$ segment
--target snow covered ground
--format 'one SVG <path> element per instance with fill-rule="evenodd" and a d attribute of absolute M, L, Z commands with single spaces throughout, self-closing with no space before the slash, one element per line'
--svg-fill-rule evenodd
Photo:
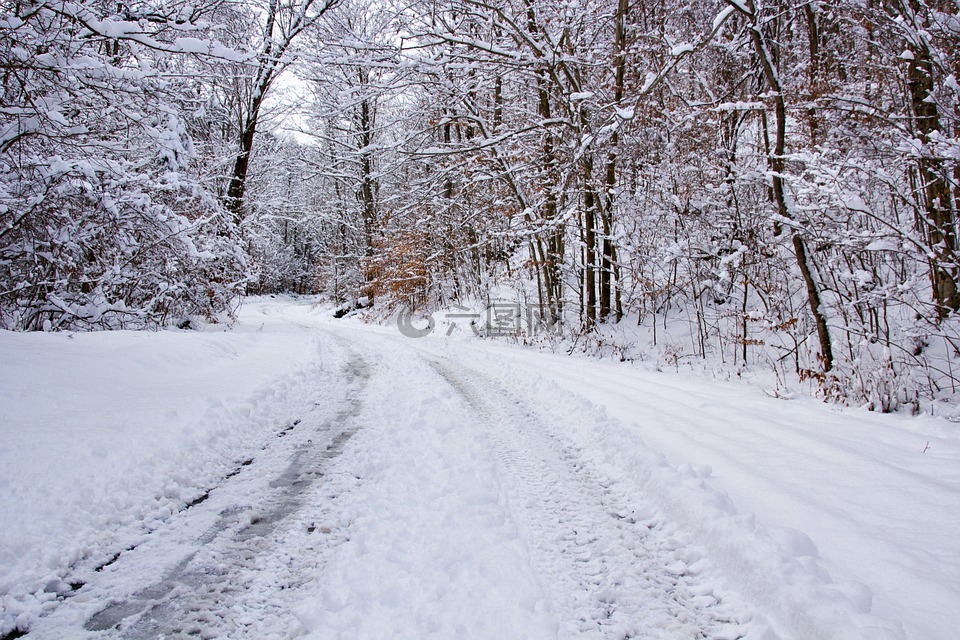
<path fill-rule="evenodd" d="M 957 425 L 940 419 L 876 415 L 823 405 L 809 399 L 777 400 L 746 384 L 709 382 L 634 366 L 523 350 L 491 340 L 404 337 L 395 329 L 336 319 L 309 301 L 258 299 L 245 304 L 238 327 L 191 332 L 71 334 L 0 334 L 0 636 L 28 630 L 28 638 L 120 637 L 341 638 L 874 638 L 947 639 L 960 625 L 960 440 Z"/>

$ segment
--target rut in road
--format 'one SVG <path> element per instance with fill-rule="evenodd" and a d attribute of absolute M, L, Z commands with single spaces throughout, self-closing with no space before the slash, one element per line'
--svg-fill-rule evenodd
<path fill-rule="evenodd" d="M 536 565 L 560 622 L 560 638 L 739 638 L 745 634 L 739 615 L 716 594 L 712 581 L 699 573 L 706 567 L 698 552 L 675 539 L 650 517 L 643 505 L 627 497 L 621 487 L 578 460 L 577 452 L 564 446 L 525 403 L 483 376 L 440 358 L 430 364 L 474 409 L 511 481 L 510 502 L 519 525 L 525 529 Z"/>
<path fill-rule="evenodd" d="M 286 469 L 270 482 L 270 493 L 259 500 L 254 516 L 247 507 L 239 505 L 222 510 L 216 523 L 194 543 L 199 547 L 179 562 L 157 582 L 135 593 L 125 600 L 114 602 L 88 619 L 83 627 L 89 631 L 118 630 L 120 637 L 130 640 L 185 637 L 198 638 L 234 637 L 244 632 L 244 621 L 238 617 L 282 615 L 282 611 L 269 611 L 275 605 L 268 602 L 252 602 L 245 596 L 245 585 L 256 572 L 256 558 L 269 552 L 274 543 L 271 536 L 277 525 L 300 508 L 309 492 L 316 490 L 330 461 L 340 455 L 348 441 L 360 426 L 352 419 L 359 413 L 364 390 L 369 373 L 366 364 L 355 357 L 342 372 L 349 391 L 342 406 L 333 418 L 323 423 L 311 434 L 301 434 L 301 441 L 295 446 Z M 289 437 L 295 424 L 277 435 Z"/>

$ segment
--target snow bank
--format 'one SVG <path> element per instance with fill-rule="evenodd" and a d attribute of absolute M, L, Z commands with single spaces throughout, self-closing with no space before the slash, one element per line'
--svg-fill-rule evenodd
<path fill-rule="evenodd" d="M 202 332 L 108 332 L 68 334 L 14 333 L 0 330 L 0 569 L 0 635 L 35 616 L 44 601 L 53 600 L 75 562 L 102 563 L 110 558 L 90 556 L 129 547 L 166 517 L 184 507 L 255 450 L 268 434 L 282 426 L 283 416 L 294 415 L 305 391 L 323 371 L 315 339 L 291 318 L 274 316 L 280 307 L 253 303 L 242 309 L 239 326 L 229 332 L 213 326 Z M 308 306 L 283 306 L 285 314 L 310 314 Z"/>
<path fill-rule="evenodd" d="M 960 550 L 955 533 L 960 527 L 960 436 L 955 424 L 942 419 L 877 414 L 834 407 L 803 397 L 791 401 L 766 397 L 761 389 L 746 384 L 702 381 L 688 375 L 649 371 L 631 364 L 530 352 L 491 342 L 445 342 L 420 341 L 423 349 L 464 349 L 463 357 L 547 410 L 589 458 L 612 474 L 629 477 L 645 495 L 656 497 L 664 518 L 681 521 L 745 594 L 785 620 L 799 637 L 906 637 L 921 640 L 951 637 L 960 623 Z M 572 425 L 571 416 L 585 416 Z"/>
<path fill-rule="evenodd" d="M 317 389 L 339 390 L 337 376 L 343 362 L 364 361 L 371 375 L 352 419 L 358 428 L 331 474 L 330 495 L 322 491 L 288 528 L 291 538 L 314 545 L 298 588 L 277 599 L 294 607 L 300 629 L 314 637 L 380 637 L 422 634 L 434 637 L 557 637 L 567 624 L 550 605 L 551 584 L 539 572 L 518 515 L 535 507 L 522 503 L 484 426 L 489 418 L 433 368 L 440 361 L 484 389 L 487 406 L 520 407 L 503 416 L 528 415 L 543 437 L 604 486 L 613 483 L 638 522 L 675 538 L 677 576 L 703 568 L 703 598 L 741 612 L 748 638 L 949 638 L 960 625 L 960 545 L 960 439 L 954 424 L 938 419 L 878 415 L 829 407 L 808 399 L 777 400 L 746 384 L 709 382 L 629 365 L 538 353 L 475 338 L 467 326 L 447 340 L 445 327 L 420 340 L 404 338 L 395 327 L 366 327 L 347 320 L 327 321 L 307 303 L 248 302 L 234 331 L 0 335 L 0 635 L 37 618 L 67 586 L 76 566 L 91 570 L 134 543 L 259 450 L 265 440 L 317 400 Z M 286 549 L 269 566 L 284 566 Z M 516 431 L 530 428 L 519 416 Z"/>

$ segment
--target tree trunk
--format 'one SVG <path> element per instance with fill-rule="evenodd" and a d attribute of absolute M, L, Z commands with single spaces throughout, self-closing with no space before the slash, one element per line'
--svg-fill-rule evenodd
<path fill-rule="evenodd" d="M 784 220 L 794 220 L 787 202 L 784 179 L 786 139 L 786 123 L 787 117 L 786 104 L 778 74 L 773 61 L 773 57 L 762 31 L 762 26 L 754 1 L 748 0 L 748 12 L 744 12 L 750 22 L 751 39 L 765 78 L 773 94 L 776 123 L 775 141 L 773 152 L 768 158 L 772 181 L 772 196 L 779 215 Z M 807 295 L 808 305 L 815 322 L 819 343 L 821 364 L 824 371 L 829 371 L 833 368 L 834 359 L 828 325 L 822 310 L 819 286 L 814 278 L 804 240 L 797 230 L 791 226 L 790 230 L 795 258 L 803 279 Z M 744 8 L 740 3 L 727 0 L 742 13 Z"/>
<path fill-rule="evenodd" d="M 547 129 L 543 135 L 541 162 L 543 168 L 542 189 L 544 200 L 540 209 L 546 233 L 545 245 L 540 266 L 547 307 L 551 321 L 559 321 L 562 313 L 562 282 L 560 271 L 564 253 L 563 240 L 563 230 L 555 227 L 557 212 L 556 187 L 558 180 L 556 175 L 557 161 L 553 134 Z M 546 69 L 542 67 L 536 71 L 538 98 L 538 114 L 543 121 L 548 121 L 551 117 L 549 86 Z M 527 2 L 527 14 L 528 30 L 535 37 L 540 31 L 533 6 Z M 540 64 L 546 64 L 541 59 Z"/>
<path fill-rule="evenodd" d="M 597 319 L 596 275 L 595 271 L 596 261 L 596 200 L 593 188 L 591 188 L 593 161 L 588 155 L 584 160 L 584 227 L 585 235 L 584 240 L 585 248 L 584 271 L 584 287 L 586 291 L 586 300 L 585 329 L 592 329 Z"/>
<path fill-rule="evenodd" d="M 360 292 L 373 300 L 373 289 L 370 285 L 371 279 L 370 261 L 374 254 L 374 240 L 377 218 L 376 194 L 377 186 L 374 174 L 374 165 L 370 148 L 373 142 L 375 115 L 370 99 L 364 98 L 360 102 L 356 116 L 357 129 L 357 140 L 360 168 L 360 182 L 356 197 L 361 207 L 365 263 L 363 273 L 365 285 Z M 362 88 L 369 80 L 365 70 L 361 70 L 359 76 Z"/>
<path fill-rule="evenodd" d="M 243 202 L 251 152 L 255 136 L 259 109 L 259 105 L 255 106 L 256 111 L 249 117 L 243 128 L 240 140 L 240 149 L 236 158 L 228 186 L 225 203 L 228 210 L 232 215 L 235 224 L 240 225 L 244 217 Z"/>
<path fill-rule="evenodd" d="M 616 261 L 616 250 L 612 235 L 614 228 L 616 206 L 617 167 L 619 140 L 619 130 L 615 130 L 611 136 L 605 176 L 606 205 L 602 217 L 604 235 L 602 245 L 602 262 L 600 280 L 600 306 L 599 317 L 601 321 L 605 321 L 613 309 L 616 313 L 615 318 L 618 323 L 622 317 L 619 286 L 619 271 Z M 620 108 L 624 95 L 627 44 L 626 39 L 626 20 L 629 7 L 628 0 L 618 0 L 615 18 L 613 63 L 614 71 L 614 107 Z"/>
<path fill-rule="evenodd" d="M 916 162 L 919 180 L 919 198 L 923 212 L 922 227 L 920 231 L 925 233 L 933 257 L 930 262 L 933 297 L 937 305 L 938 319 L 942 319 L 960 308 L 960 289 L 958 282 L 956 218 L 945 168 L 941 159 L 923 154 Z M 933 137 L 942 130 L 937 105 L 932 99 L 934 91 L 934 67 L 930 50 L 919 37 L 917 42 L 909 43 L 912 59 L 908 61 L 907 80 L 913 111 L 914 123 L 918 137 L 925 146 L 929 145 Z"/>

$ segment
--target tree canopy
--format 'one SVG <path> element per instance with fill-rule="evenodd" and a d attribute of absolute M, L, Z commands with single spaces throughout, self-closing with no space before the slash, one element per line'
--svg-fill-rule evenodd
<path fill-rule="evenodd" d="M 5 2 L 0 16 L 2 85 L 0 104 L 0 325 L 10 329 L 158 327 L 226 316 L 244 293 L 321 293 L 340 303 L 364 298 L 386 312 L 401 307 L 431 309 L 506 296 L 532 304 L 579 336 L 600 336 L 599 328 L 627 320 L 651 327 L 679 317 L 689 328 L 685 349 L 693 356 L 717 356 L 731 367 L 760 365 L 814 382 L 822 395 L 890 410 L 954 392 L 960 303 L 957 210 L 960 193 L 960 8 L 947 0 L 413 0 L 405 3 L 301 0 L 294 2 Z M 282 72 L 305 90 L 298 105 L 299 142 L 274 128 L 272 93 Z"/>

